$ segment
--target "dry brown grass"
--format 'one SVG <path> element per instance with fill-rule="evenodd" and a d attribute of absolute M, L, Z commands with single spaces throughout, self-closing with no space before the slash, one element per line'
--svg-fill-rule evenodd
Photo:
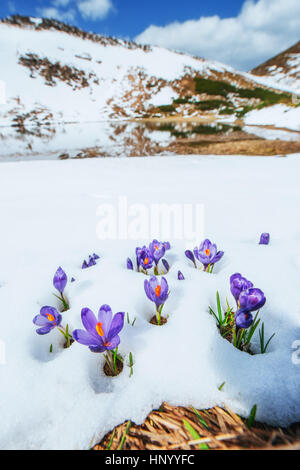
<path fill-rule="evenodd" d="M 171 144 L 166 150 L 179 154 L 185 155 L 185 154 L 214 155 L 237 155 L 260 156 L 274 156 L 278 155 L 285 156 L 288 154 L 296 153 L 300 153 L 300 142 L 293 142 L 274 140 L 266 140 L 251 138 L 253 139 L 245 139 L 238 141 L 217 142 L 205 140 L 195 140 L 188 143 L 179 141 Z"/>
<path fill-rule="evenodd" d="M 101 443 L 95 446 L 94 450 L 138 450 L 200 450 L 205 448 L 217 450 L 290 449 L 300 449 L 300 423 L 288 429 L 276 428 L 256 423 L 249 430 L 245 421 L 228 408 L 224 409 L 217 407 L 207 410 L 202 410 L 195 412 L 193 408 L 179 407 L 174 407 L 164 403 L 158 411 L 152 411 L 142 425 L 138 426 L 130 422 L 124 423 L 105 436 Z M 198 435 L 197 439 L 188 431 L 190 425 Z"/>

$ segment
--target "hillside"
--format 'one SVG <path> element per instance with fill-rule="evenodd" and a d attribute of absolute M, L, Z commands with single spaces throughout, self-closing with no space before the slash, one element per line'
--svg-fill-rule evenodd
<path fill-rule="evenodd" d="M 250 110 L 280 103 L 291 104 L 291 94 L 265 87 L 260 77 L 236 71 L 229 66 L 156 47 L 142 46 L 135 43 L 85 32 L 54 20 L 13 16 L 0 21 L 0 41 L 6 46 L 0 52 L 0 60 L 5 66 L 1 71 L 1 79 L 6 82 L 7 104 L 0 107 L 0 125 L 13 125 L 22 133 L 34 126 L 37 130 L 42 125 L 48 126 L 60 122 L 84 122 L 105 120 L 172 116 L 195 117 L 211 115 L 240 117 Z"/>
<path fill-rule="evenodd" d="M 290 48 L 265 62 L 251 71 L 252 74 L 263 77 L 270 77 L 279 84 L 287 86 L 293 89 L 300 94 L 300 41 Z"/>

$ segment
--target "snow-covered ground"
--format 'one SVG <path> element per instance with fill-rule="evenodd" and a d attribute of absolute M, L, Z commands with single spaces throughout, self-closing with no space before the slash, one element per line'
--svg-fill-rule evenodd
<path fill-rule="evenodd" d="M 264 108 L 260 110 L 254 110 L 250 112 L 245 116 L 244 121 L 246 124 L 255 125 L 272 125 L 278 128 L 285 128 L 300 131 L 300 106 L 293 108 L 288 107 L 282 104 L 279 104 L 274 106 Z"/>
<path fill-rule="evenodd" d="M 225 403 L 246 417 L 255 403 L 258 408 L 257 418 L 268 423 L 286 425 L 300 419 L 300 366 L 292 362 L 293 342 L 300 339 L 299 269 L 300 265 L 299 184 L 300 154 L 285 158 L 227 157 L 175 157 L 136 159 L 102 159 L 78 161 L 52 161 L 1 163 L 0 182 L 1 232 L 0 236 L 1 256 L 0 286 L 1 314 L 0 414 L 1 418 L 0 447 L 36 449 L 88 448 L 114 426 L 128 419 L 141 423 L 149 412 L 163 401 L 179 405 L 191 405 L 201 408 Z M 167 278 L 171 292 L 164 309 L 170 316 L 167 324 L 160 328 L 149 324 L 154 308 L 144 294 L 144 275 L 126 270 L 126 257 L 133 254 L 135 246 L 151 240 L 98 240 L 101 204 L 117 205 L 119 196 L 127 196 L 129 205 L 137 202 L 148 207 L 154 203 L 205 204 L 205 235 L 226 253 L 212 275 L 194 270 L 184 255 L 185 241 L 172 240 L 172 248 L 167 257 L 171 265 Z M 58 265 L 77 280 L 66 288 L 71 309 L 63 315 L 63 322 L 74 328 L 81 328 L 80 310 L 86 306 L 97 312 L 102 303 L 110 304 L 114 312 L 127 311 L 132 319 L 137 318 L 134 326 L 125 323 L 119 350 L 127 365 L 129 351 L 134 355 L 133 376 L 127 366 L 117 378 L 107 378 L 102 371 L 104 358 L 75 342 L 68 350 L 63 349 L 59 331 L 43 337 L 36 335 L 32 319 L 43 305 L 60 305 L 53 295 L 52 279 Z M 251 356 L 237 350 L 219 335 L 214 320 L 208 313 L 208 305 L 214 305 L 216 290 L 233 305 L 229 287 L 229 275 L 239 271 L 265 292 L 268 301 L 261 311 L 267 336 L 276 333 L 267 354 Z M 95 251 L 102 257 L 96 266 L 86 270 L 80 270 L 83 259 Z M 271 232 L 271 245 L 258 246 L 259 234 L 265 231 Z M 185 281 L 177 281 L 178 268 L 184 273 Z M 222 391 L 217 388 L 225 381 Z M 253 347 L 258 348 L 256 336 Z M 48 351 L 52 342 L 53 354 Z"/>

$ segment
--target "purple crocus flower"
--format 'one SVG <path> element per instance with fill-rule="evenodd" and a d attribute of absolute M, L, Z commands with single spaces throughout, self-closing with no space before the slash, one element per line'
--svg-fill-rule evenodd
<path fill-rule="evenodd" d="M 149 248 L 151 255 L 154 260 L 156 267 L 158 264 L 160 259 L 164 256 L 166 249 L 165 244 L 160 242 L 156 240 L 154 240 L 149 244 Z"/>
<path fill-rule="evenodd" d="M 137 264 L 138 268 L 141 266 L 144 270 L 152 268 L 153 262 L 153 258 L 150 249 L 145 246 L 141 247 L 143 248 L 136 248 Z"/>
<path fill-rule="evenodd" d="M 246 290 L 254 286 L 253 285 L 253 284 L 245 278 L 239 273 L 235 273 L 237 274 L 233 274 L 230 278 L 230 288 L 231 292 L 235 299 L 237 304 L 238 304 L 239 297 L 242 291 Z"/>
<path fill-rule="evenodd" d="M 33 322 L 36 325 L 41 327 L 36 330 L 36 334 L 43 335 L 47 334 L 56 327 L 57 327 L 61 324 L 62 318 L 62 317 L 55 308 L 47 306 L 43 306 L 40 311 L 40 312 L 41 313 L 34 317 Z"/>
<path fill-rule="evenodd" d="M 96 261 L 95 261 L 93 256 L 89 256 L 89 262 L 87 266 L 90 267 L 94 266 L 95 264 L 96 266 Z"/>
<path fill-rule="evenodd" d="M 181 271 L 178 271 L 178 280 L 185 280 L 184 276 Z"/>
<path fill-rule="evenodd" d="M 249 328 L 252 324 L 253 322 L 253 317 L 251 313 L 247 311 L 241 310 L 239 311 L 238 311 L 235 317 L 235 321 L 237 329 L 245 329 Z"/>
<path fill-rule="evenodd" d="M 82 265 L 82 269 L 84 269 L 88 268 L 88 264 L 87 263 L 85 259 Z"/>
<path fill-rule="evenodd" d="M 93 258 L 95 261 L 99 259 L 101 258 L 95 253 L 93 254 Z"/>
<path fill-rule="evenodd" d="M 67 276 L 66 274 L 61 267 L 59 267 L 56 272 L 53 279 L 53 284 L 60 294 L 63 294 L 63 292 L 66 286 L 67 282 Z"/>
<path fill-rule="evenodd" d="M 262 245 L 268 245 L 270 240 L 270 234 L 268 233 L 262 233 L 261 235 L 259 244 Z"/>
<path fill-rule="evenodd" d="M 101 353 L 107 350 L 108 351 L 115 349 L 120 344 L 120 339 L 118 335 L 124 326 L 124 312 L 117 312 L 114 316 L 109 305 L 102 305 L 98 313 L 98 320 L 90 309 L 86 308 L 82 309 L 81 314 L 82 323 L 85 328 L 85 330 L 78 329 L 73 332 L 73 338 L 81 344 L 88 346 L 92 352 Z"/>
<path fill-rule="evenodd" d="M 265 295 L 264 294 L 260 289 L 256 288 L 249 288 L 249 289 L 242 291 L 239 297 L 239 300 L 240 310 L 249 312 L 258 310 L 262 307 L 263 307 L 266 301 Z M 239 314 L 239 310 L 236 314 L 237 315 Z"/>
<path fill-rule="evenodd" d="M 150 280 L 145 280 L 144 285 L 145 292 L 147 296 L 151 301 L 155 303 L 157 309 L 162 305 L 163 305 L 168 298 L 169 289 L 167 281 L 163 276 L 161 279 L 161 283 L 159 284 L 158 280 L 155 276 L 151 276 Z"/>
<path fill-rule="evenodd" d="M 197 259 L 203 264 L 205 272 L 207 270 L 208 266 L 212 266 L 217 262 L 223 257 L 224 253 L 223 251 L 217 251 L 217 247 L 216 244 L 212 244 L 210 240 L 209 239 L 205 239 L 201 244 L 199 248 L 199 250 L 197 246 L 194 250 L 194 254 Z"/>
<path fill-rule="evenodd" d="M 192 252 L 193 251 L 187 250 L 185 252 L 185 256 L 190 260 L 192 261 L 195 267 L 196 269 L 197 267 L 194 255 Z"/>
<path fill-rule="evenodd" d="M 133 270 L 134 268 L 133 269 L 133 264 L 130 258 L 127 258 L 127 269 L 129 270 Z"/>

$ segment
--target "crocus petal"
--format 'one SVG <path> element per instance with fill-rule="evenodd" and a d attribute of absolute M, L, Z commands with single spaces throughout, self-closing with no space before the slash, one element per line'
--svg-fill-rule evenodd
<path fill-rule="evenodd" d="M 97 320 L 95 315 L 94 314 L 91 310 L 87 308 L 83 308 L 81 312 L 81 317 L 83 325 L 85 328 L 90 334 L 95 335 L 97 334 L 96 331 Z"/>
<path fill-rule="evenodd" d="M 184 280 L 185 279 L 184 276 L 181 271 L 178 271 L 178 280 Z"/>
<path fill-rule="evenodd" d="M 45 317 L 39 314 L 35 316 L 33 320 L 33 323 L 38 326 L 45 326 L 49 324 L 49 320 Z"/>
<path fill-rule="evenodd" d="M 113 314 L 110 306 L 106 304 L 105 304 L 100 307 L 98 314 L 98 320 L 102 325 L 103 332 L 104 334 L 104 338 L 107 338 L 108 336 L 112 321 Z"/>
<path fill-rule="evenodd" d="M 127 269 L 129 270 L 133 270 L 134 268 L 133 269 L 133 264 L 130 258 L 127 258 Z"/>
<path fill-rule="evenodd" d="M 48 334 L 53 328 L 52 326 L 48 324 L 48 325 L 38 329 L 36 331 L 37 334 L 42 335 Z"/>
<path fill-rule="evenodd" d="M 251 313 L 246 311 L 241 311 L 238 311 L 235 317 L 235 322 L 237 327 L 246 329 L 250 327 L 253 322 L 253 317 Z"/>
<path fill-rule="evenodd" d="M 115 335 L 108 343 L 105 348 L 105 349 L 110 350 L 112 350 L 119 346 L 120 342 L 120 339 L 118 335 Z"/>
<path fill-rule="evenodd" d="M 87 261 L 86 263 L 85 259 L 82 265 L 82 269 L 84 269 L 88 268 Z"/>
<path fill-rule="evenodd" d="M 217 262 L 223 257 L 224 253 L 223 251 L 218 251 L 220 252 L 217 252 L 213 258 L 212 258 L 210 262 L 212 263 L 210 264 L 215 264 Z"/>
<path fill-rule="evenodd" d="M 45 306 L 41 308 L 40 313 L 41 316 L 44 317 L 49 321 L 48 315 L 50 314 L 51 315 L 54 317 L 54 322 L 52 323 L 50 320 L 50 324 L 51 324 L 55 323 L 55 326 L 59 326 L 62 320 L 62 317 L 57 310 L 53 307 L 47 306 Z"/>
<path fill-rule="evenodd" d="M 155 291 L 155 289 L 159 283 L 158 278 L 155 276 L 151 276 L 149 281 L 150 287 L 153 292 Z"/>
<path fill-rule="evenodd" d="M 100 336 L 98 341 L 97 342 L 95 336 L 92 335 L 86 331 L 81 329 L 78 329 L 73 331 L 72 335 L 75 340 L 79 343 L 83 345 L 90 346 L 98 347 L 102 344 Z"/>
<path fill-rule="evenodd" d="M 150 282 L 147 280 L 145 280 L 144 283 L 144 289 L 146 294 L 149 299 L 150 300 L 154 302 L 155 300 L 155 294 L 154 290 L 151 286 Z"/>
<path fill-rule="evenodd" d="M 169 287 L 167 281 L 165 277 L 162 277 L 161 282 L 161 290 L 160 297 L 164 299 L 168 296 Z"/>
<path fill-rule="evenodd" d="M 89 346 L 90 351 L 94 353 L 102 353 L 108 349 L 102 344 L 101 345 L 95 346 Z"/>
<path fill-rule="evenodd" d="M 239 297 L 240 308 L 249 311 L 254 311 L 258 310 L 265 304 L 266 300 L 266 299 L 263 292 L 259 289 L 255 288 L 252 288 L 242 291 Z"/>
<path fill-rule="evenodd" d="M 124 319 L 125 313 L 123 312 L 119 312 L 114 315 L 114 316 L 110 326 L 110 329 L 106 338 L 106 339 L 109 343 L 122 329 L 124 325 Z"/>
<path fill-rule="evenodd" d="M 162 263 L 167 273 L 169 271 L 170 267 L 168 261 L 166 259 L 162 259 Z"/>

